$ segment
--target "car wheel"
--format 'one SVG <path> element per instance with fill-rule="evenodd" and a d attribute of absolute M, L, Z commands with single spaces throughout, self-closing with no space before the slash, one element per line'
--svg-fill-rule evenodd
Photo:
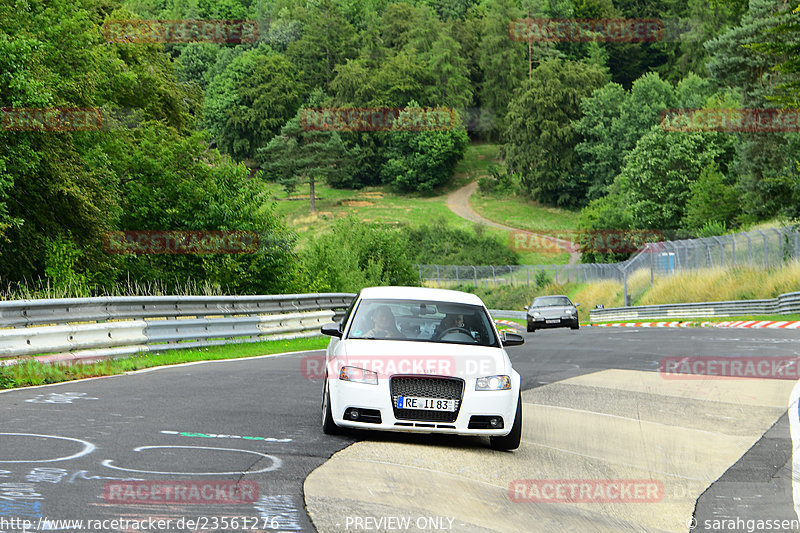
<path fill-rule="evenodd" d="M 519 448 L 521 440 L 522 426 L 522 405 L 521 394 L 518 398 L 518 402 L 513 426 L 509 434 L 505 436 L 490 437 L 490 445 L 493 450 L 513 450 Z"/>
<path fill-rule="evenodd" d="M 327 375 L 326 375 L 323 389 L 322 408 L 322 425 L 323 433 L 329 435 L 341 434 L 341 428 L 338 427 L 333 420 L 330 402 L 330 395 Z"/>
<path fill-rule="evenodd" d="M 575 325 L 571 326 L 571 329 L 574 330 L 578 330 L 579 328 L 579 324 L 576 323 Z"/>
<path fill-rule="evenodd" d="M 535 330 L 530 323 L 527 323 L 527 332 L 534 332 Z"/>

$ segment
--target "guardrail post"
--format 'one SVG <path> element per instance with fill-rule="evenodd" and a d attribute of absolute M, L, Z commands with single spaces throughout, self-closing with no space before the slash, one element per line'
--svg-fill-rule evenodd
<path fill-rule="evenodd" d="M 733 235 L 730 236 L 730 238 L 732 246 L 732 266 L 734 266 L 735 268 L 736 262 L 736 256 L 735 239 Z"/>
<path fill-rule="evenodd" d="M 558 266 L 556 265 L 554 265 L 554 280 L 557 284 L 558 282 Z"/>
<path fill-rule="evenodd" d="M 456 276 L 456 282 L 458 285 L 459 281 L 459 268 L 457 264 L 455 268 Z"/>
<path fill-rule="evenodd" d="M 530 285 L 530 275 L 529 266 L 525 264 L 527 285 Z"/>
<path fill-rule="evenodd" d="M 472 266 L 474 279 L 474 283 L 475 287 L 478 287 L 477 272 L 477 270 L 475 266 Z"/>
<path fill-rule="evenodd" d="M 437 287 L 441 285 L 440 276 L 440 271 L 438 263 L 436 266 L 436 271 Z"/>
<path fill-rule="evenodd" d="M 494 266 L 491 266 L 492 272 L 493 287 L 497 285 L 496 275 Z"/>
<path fill-rule="evenodd" d="M 783 234 L 778 230 L 774 228 L 773 227 L 773 232 L 775 232 L 778 238 L 779 246 L 779 259 L 778 264 L 782 263 L 784 258 L 783 248 Z"/>
<path fill-rule="evenodd" d="M 507 266 L 509 270 L 509 278 L 510 284 L 513 288 L 514 283 L 513 282 L 513 271 L 510 265 L 507 265 Z"/>

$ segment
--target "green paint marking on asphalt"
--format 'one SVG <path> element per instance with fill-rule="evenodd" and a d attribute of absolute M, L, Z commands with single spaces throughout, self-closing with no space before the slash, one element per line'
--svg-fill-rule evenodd
<path fill-rule="evenodd" d="M 258 440 L 268 442 L 290 442 L 293 440 L 289 438 L 284 438 L 280 439 L 271 437 L 247 436 L 220 434 L 210 434 L 190 432 L 182 432 L 163 430 L 161 434 L 176 435 L 187 437 L 212 438 L 240 439 L 249 440 Z"/>

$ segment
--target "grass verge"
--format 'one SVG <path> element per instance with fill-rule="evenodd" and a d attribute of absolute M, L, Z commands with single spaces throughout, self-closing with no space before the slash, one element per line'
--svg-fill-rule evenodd
<path fill-rule="evenodd" d="M 83 364 L 48 364 L 29 359 L 16 365 L 0 367 L 0 390 L 56 383 L 94 377 L 115 375 L 147 368 L 199 361 L 244 358 L 286 352 L 324 349 L 330 340 L 326 337 L 313 337 L 288 340 L 278 340 L 253 343 L 244 343 L 160 352 L 146 352 L 126 358 Z"/>
<path fill-rule="evenodd" d="M 715 323 L 739 321 L 796 321 L 800 320 L 800 314 L 789 314 L 787 315 L 753 315 L 725 317 L 704 317 L 700 318 L 696 317 L 675 317 L 656 319 L 642 319 L 614 320 L 594 322 L 592 324 L 596 325 L 601 324 L 640 322 L 711 322 Z"/>
<path fill-rule="evenodd" d="M 678 275 L 656 279 L 653 285 L 639 299 L 641 305 L 649 305 L 671 300 L 678 302 L 692 302 L 774 298 L 781 294 L 800 290 L 800 262 L 793 261 L 785 263 L 782 267 L 764 270 L 744 267 L 728 269 L 717 268 L 705 269 Z"/>
<path fill-rule="evenodd" d="M 508 226 L 534 232 L 541 231 L 567 231 L 576 229 L 579 215 L 579 211 L 574 211 L 558 208 L 543 206 L 527 198 L 514 195 L 507 195 L 485 194 L 478 191 L 470 198 L 470 203 L 474 210 L 487 219 Z M 568 239 L 569 235 L 556 234 L 555 236 Z"/>

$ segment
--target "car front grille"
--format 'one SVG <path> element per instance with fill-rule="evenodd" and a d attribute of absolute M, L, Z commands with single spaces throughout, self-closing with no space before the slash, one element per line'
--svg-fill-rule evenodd
<path fill-rule="evenodd" d="M 393 407 L 395 417 L 400 420 L 413 420 L 443 422 L 455 422 L 459 411 L 464 389 L 464 380 L 456 378 L 410 377 L 391 377 L 390 387 Z M 433 411 L 413 409 L 398 409 L 398 400 L 399 396 L 407 396 L 442 399 L 455 399 L 456 410 L 452 412 L 444 411 Z"/>

